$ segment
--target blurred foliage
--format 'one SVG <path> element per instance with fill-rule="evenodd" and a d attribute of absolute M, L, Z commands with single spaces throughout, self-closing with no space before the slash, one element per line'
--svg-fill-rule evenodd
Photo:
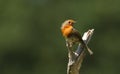
<path fill-rule="evenodd" d="M 94 55 L 92 56 L 87 55 L 83 63 L 83 65 L 81 69 L 81 74 L 119 74 L 120 61 L 119 56 L 120 58 L 120 33 L 119 35 L 120 29 L 120 1 L 118 0 L 0 0 L 0 60 L 0 74 L 66 74 L 67 58 L 67 50 L 65 46 L 65 42 L 64 39 L 61 34 L 60 29 L 61 23 L 65 20 L 71 18 L 76 20 L 77 22 L 75 26 L 82 34 L 86 31 L 91 28 L 95 28 L 95 32 L 89 44 L 89 47 L 94 51 Z"/>

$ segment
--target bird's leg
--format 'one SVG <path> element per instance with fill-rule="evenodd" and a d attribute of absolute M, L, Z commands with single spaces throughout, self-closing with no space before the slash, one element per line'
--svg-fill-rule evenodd
<path fill-rule="evenodd" d="M 69 42 L 70 49 L 71 48 L 73 47 L 73 43 L 71 42 Z"/>
<path fill-rule="evenodd" d="M 73 51 L 72 50 L 72 43 L 71 43 L 67 41 L 66 40 L 66 45 L 68 49 L 68 56 L 72 62 L 73 59 L 75 59 L 75 55 Z"/>
<path fill-rule="evenodd" d="M 66 45 L 67 47 L 72 48 L 73 43 L 69 41 L 66 39 Z"/>
<path fill-rule="evenodd" d="M 69 47 L 69 44 L 66 40 L 66 47 Z"/>
<path fill-rule="evenodd" d="M 66 45 L 68 49 L 68 50 L 72 50 L 72 46 L 71 43 L 66 40 Z"/>

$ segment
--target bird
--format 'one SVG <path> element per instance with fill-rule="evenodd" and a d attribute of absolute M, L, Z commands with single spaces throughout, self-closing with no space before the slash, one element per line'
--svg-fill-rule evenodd
<path fill-rule="evenodd" d="M 62 34 L 66 41 L 66 45 L 70 47 L 74 47 L 72 46 L 76 44 L 81 44 L 79 45 L 83 46 L 83 48 L 87 49 L 91 56 L 93 54 L 92 50 L 89 49 L 87 45 L 86 45 L 82 39 L 81 35 L 78 30 L 77 30 L 72 26 L 77 22 L 72 19 L 67 19 L 69 20 L 66 20 L 62 23 L 61 28 L 61 30 Z"/>

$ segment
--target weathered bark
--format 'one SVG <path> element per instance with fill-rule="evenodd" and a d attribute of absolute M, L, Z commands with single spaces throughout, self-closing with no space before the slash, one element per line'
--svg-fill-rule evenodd
<path fill-rule="evenodd" d="M 77 50 L 74 52 L 71 47 L 67 46 L 68 50 L 68 55 L 69 59 L 67 69 L 67 74 L 79 74 L 80 69 L 84 58 L 86 53 L 84 52 L 86 51 L 79 43 Z M 95 29 L 90 29 L 92 30 L 87 30 L 89 31 L 85 32 L 82 38 L 87 45 L 90 40 L 93 34 L 94 30 Z"/>

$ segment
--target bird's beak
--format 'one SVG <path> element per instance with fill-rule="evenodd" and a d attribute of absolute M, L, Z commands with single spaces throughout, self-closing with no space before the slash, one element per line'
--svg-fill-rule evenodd
<path fill-rule="evenodd" d="M 75 21 L 73 21 L 72 24 L 73 25 L 77 22 Z"/>

